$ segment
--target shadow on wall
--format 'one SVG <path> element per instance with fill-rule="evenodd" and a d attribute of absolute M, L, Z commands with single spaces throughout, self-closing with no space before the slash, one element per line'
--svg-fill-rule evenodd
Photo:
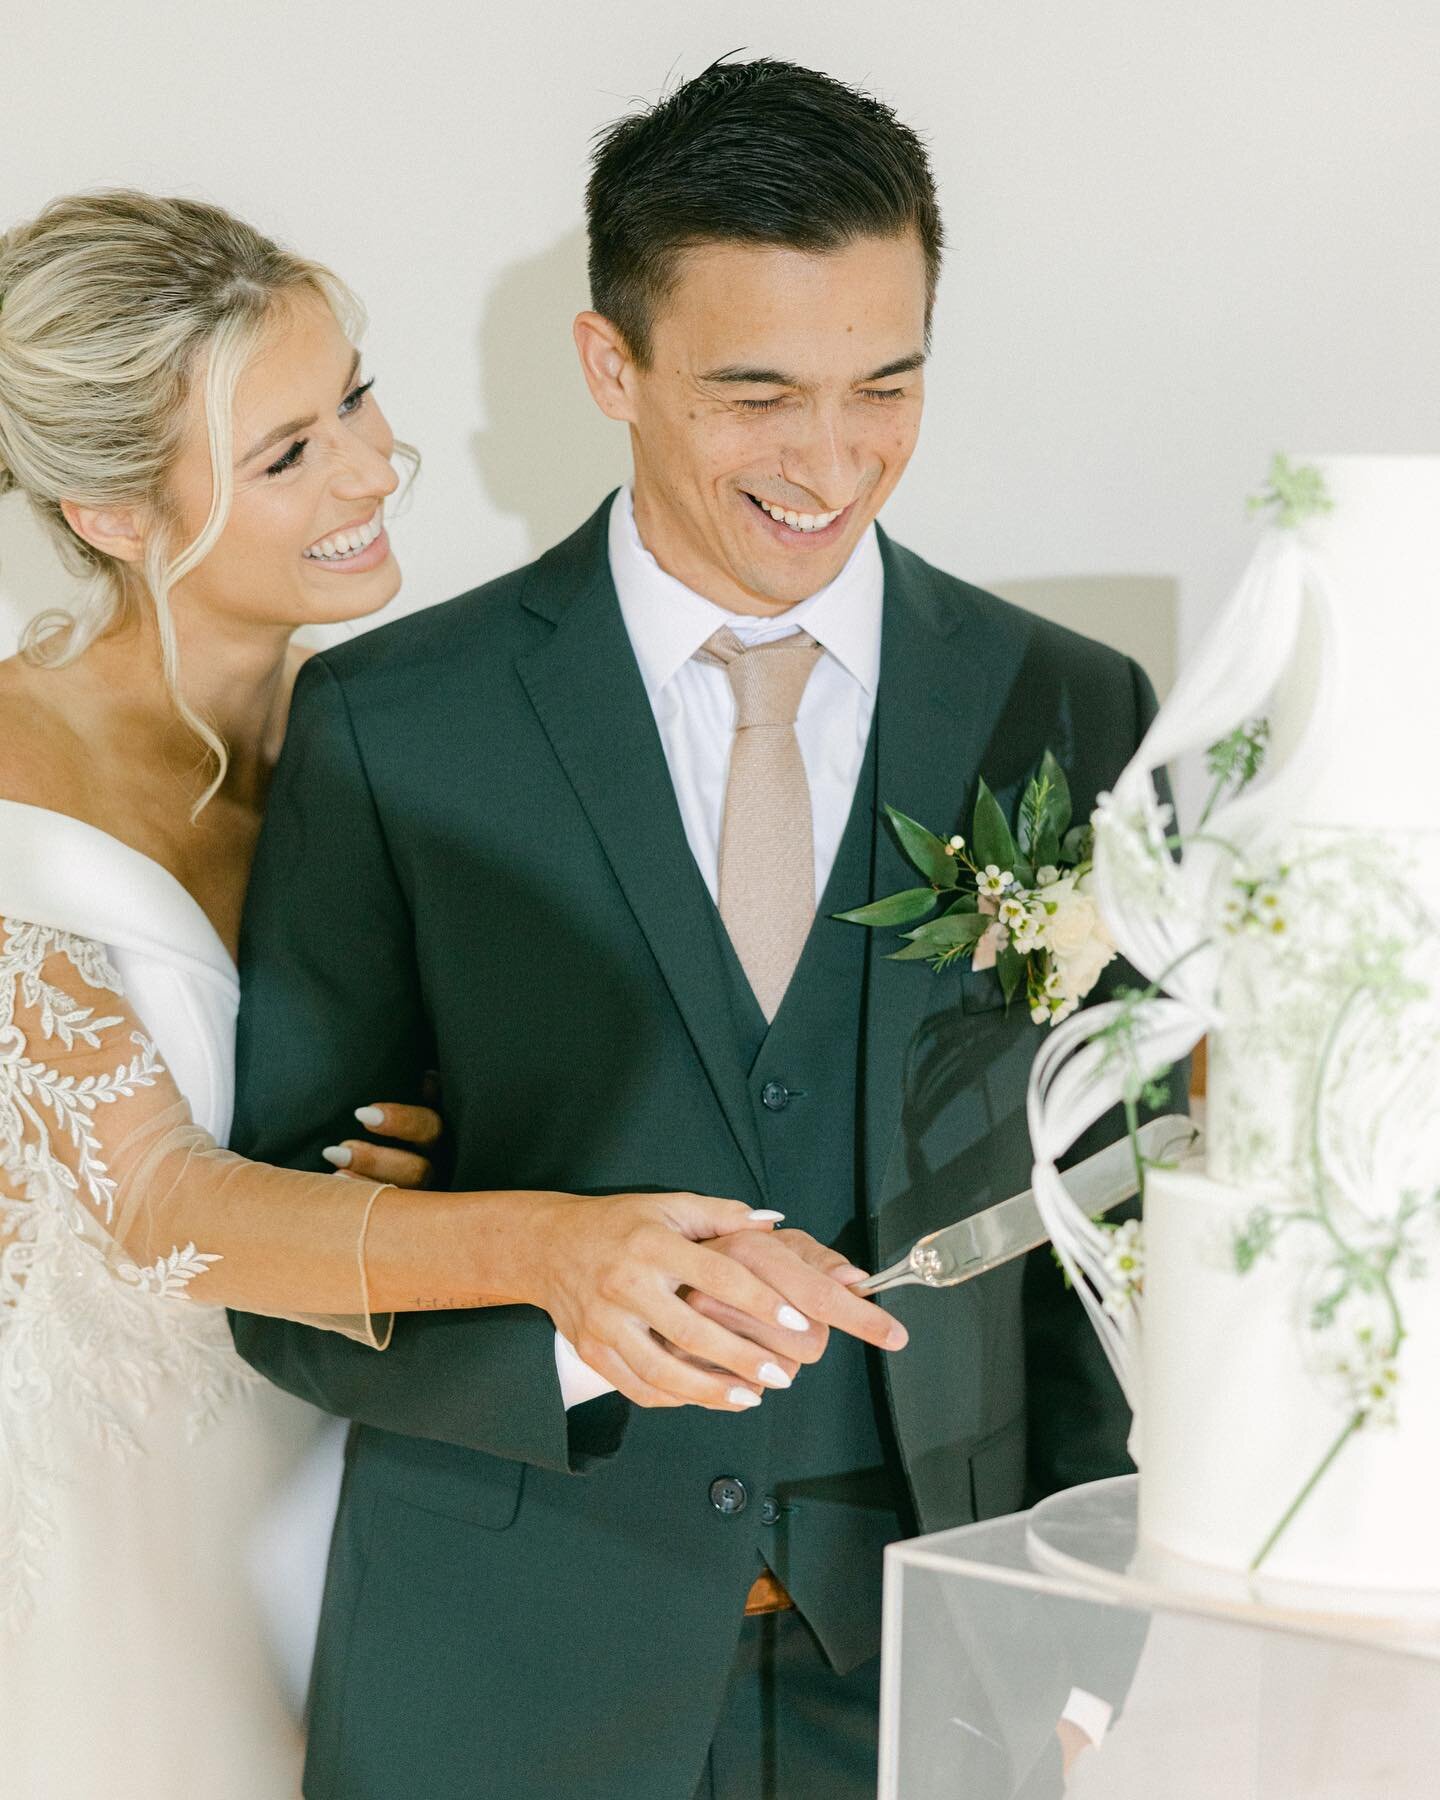
<path fill-rule="evenodd" d="M 80 602 L 85 588 L 63 566 L 48 536 L 21 495 L 11 493 L 0 504 L 0 657 L 8 657 L 16 651 L 24 625 L 39 613 L 55 606 L 71 610 Z"/>
<path fill-rule="evenodd" d="M 991 582 L 992 591 L 1029 611 L 1117 649 L 1134 658 L 1149 676 L 1162 701 L 1174 682 L 1177 667 L 1179 618 L 1179 582 L 1175 577 L 1139 575 L 1081 575 Z"/>
<path fill-rule="evenodd" d="M 608 492 L 630 477 L 629 433 L 599 413 L 585 385 L 571 335 L 572 318 L 588 304 L 585 233 L 577 228 L 543 253 L 509 267 L 493 287 L 481 324 L 479 344 L 485 427 L 472 436 L 472 452 L 488 496 L 503 513 L 521 518 L 528 532 L 530 553 L 538 554 L 572 532 Z"/>

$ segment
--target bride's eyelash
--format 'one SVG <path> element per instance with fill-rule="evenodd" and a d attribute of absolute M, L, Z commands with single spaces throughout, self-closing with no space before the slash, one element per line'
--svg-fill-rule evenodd
<path fill-rule="evenodd" d="M 269 477 L 276 476 L 297 465 L 309 440 L 299 438 L 290 447 L 278 460 L 267 467 L 264 473 Z"/>
<path fill-rule="evenodd" d="M 266 468 L 265 474 L 270 477 L 277 476 L 298 465 L 309 440 L 298 438 L 279 459 Z M 351 390 L 345 397 L 340 406 L 339 410 L 341 417 L 350 416 L 361 408 L 366 397 L 375 384 L 373 375 L 369 380 Z"/>
<path fill-rule="evenodd" d="M 376 378 L 372 376 L 369 380 L 351 390 L 342 403 L 340 409 L 342 416 L 358 410 L 363 404 L 365 398 L 373 387 Z"/>

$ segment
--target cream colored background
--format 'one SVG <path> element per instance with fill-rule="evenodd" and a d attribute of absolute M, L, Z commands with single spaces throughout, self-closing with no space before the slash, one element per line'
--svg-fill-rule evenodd
<path fill-rule="evenodd" d="M 584 300 L 581 196 L 588 142 L 600 124 L 736 46 L 811 61 L 888 99 L 930 139 L 952 242 L 938 310 L 927 425 L 914 466 L 886 515 L 891 530 L 929 558 L 1138 651 L 1163 686 L 1173 659 L 1176 611 L 1187 640 L 1225 596 L 1251 540 L 1241 503 L 1274 450 L 1440 450 L 1440 231 L 1440 9 L 1434 0 L 1208 0 L 1198 6 L 1130 0 L 728 0 L 728 4 L 391 4 L 389 0 L 139 0 L 122 10 L 80 0 L 15 0 L 0 10 L 4 105 L 0 223 L 26 214 L 61 189 L 123 181 L 215 197 L 342 271 L 370 304 L 369 356 L 392 420 L 426 452 L 423 483 L 394 536 L 408 576 L 398 608 L 429 604 L 525 560 L 576 524 L 627 468 L 623 433 L 594 414 L 574 364 L 567 321 Z M 0 632 L 61 587 L 13 499 L 0 508 Z"/>

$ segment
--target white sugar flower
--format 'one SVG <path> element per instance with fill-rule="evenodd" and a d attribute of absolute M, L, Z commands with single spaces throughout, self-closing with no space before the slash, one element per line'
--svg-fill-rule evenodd
<path fill-rule="evenodd" d="M 1103 1266 L 1109 1285 L 1104 1302 L 1105 1311 L 1116 1317 L 1126 1310 L 1143 1290 L 1144 1270 L 1144 1253 L 1141 1221 L 1131 1219 L 1111 1230 Z"/>
<path fill-rule="evenodd" d="M 960 853 L 965 847 L 965 838 L 959 834 L 954 834 L 948 839 L 947 848 L 952 853 Z"/>
<path fill-rule="evenodd" d="M 1001 901 L 998 910 L 998 917 L 1003 924 L 1012 929 L 1023 926 L 1027 919 L 1027 910 L 1023 900 L 1013 895 Z"/>
<path fill-rule="evenodd" d="M 1037 886 L 1042 888 L 1052 885 L 1060 879 L 1060 870 L 1055 865 L 1044 865 L 1037 870 L 1036 877 Z"/>
<path fill-rule="evenodd" d="M 1365 1326 L 1355 1331 L 1353 1348 L 1335 1363 L 1334 1370 L 1346 1388 L 1349 1406 L 1365 1425 L 1392 1426 L 1396 1424 L 1399 1375 L 1397 1359 L 1391 1343 L 1376 1336 L 1372 1328 Z"/>
<path fill-rule="evenodd" d="M 1051 1009 L 1045 1003 L 1037 1003 L 1031 1006 L 1031 1017 L 1033 1022 L 1039 1025 L 1043 1025 L 1049 1022 L 1051 1015 Z"/>

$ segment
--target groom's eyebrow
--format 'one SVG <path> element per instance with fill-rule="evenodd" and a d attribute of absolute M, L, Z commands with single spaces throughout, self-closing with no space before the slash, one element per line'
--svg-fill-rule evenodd
<path fill-rule="evenodd" d="M 316 422 L 316 414 L 307 417 L 290 420 L 277 427 L 254 445 L 241 459 L 241 465 L 248 464 L 263 452 L 284 439 L 312 427 Z M 354 353 L 341 390 L 343 399 L 351 387 L 361 364 L 361 352 L 357 349 Z"/>
<path fill-rule="evenodd" d="M 783 371 L 747 365 L 727 365 L 701 374 L 699 379 L 705 383 L 744 385 L 769 385 L 801 388 L 806 384 Z M 923 351 L 915 351 L 856 379 L 859 385 L 914 371 L 924 365 L 926 358 Z"/>
<path fill-rule="evenodd" d="M 923 367 L 927 358 L 923 351 L 916 351 L 885 365 L 861 379 L 865 382 L 872 382 L 889 378 L 914 371 Z"/>

